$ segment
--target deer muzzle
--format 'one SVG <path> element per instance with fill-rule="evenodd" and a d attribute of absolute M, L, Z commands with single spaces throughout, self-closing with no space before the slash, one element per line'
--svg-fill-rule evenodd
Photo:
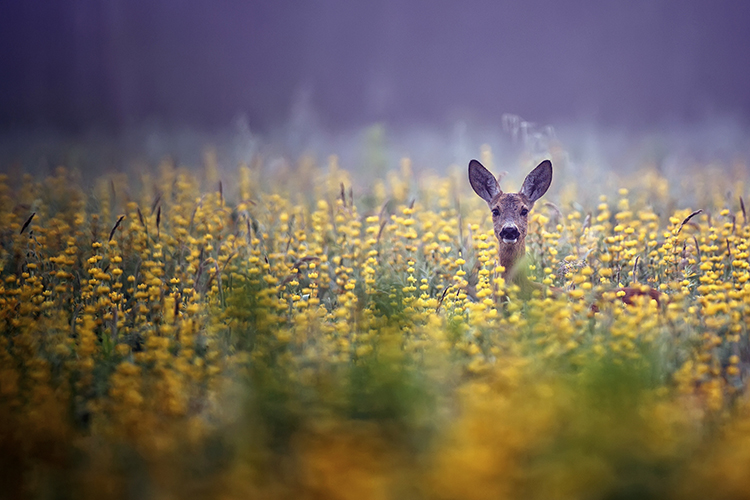
<path fill-rule="evenodd" d="M 517 226 L 513 223 L 506 223 L 502 228 L 498 235 L 499 239 L 501 239 L 503 243 L 510 244 L 515 244 L 520 236 L 520 232 Z"/>

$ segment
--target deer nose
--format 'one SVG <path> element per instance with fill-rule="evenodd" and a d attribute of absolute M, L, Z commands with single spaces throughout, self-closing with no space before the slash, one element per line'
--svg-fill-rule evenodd
<path fill-rule="evenodd" d="M 500 237 L 504 243 L 516 243 L 520 235 L 520 232 L 515 224 L 506 224 L 502 229 L 499 234 L 499 238 Z"/>

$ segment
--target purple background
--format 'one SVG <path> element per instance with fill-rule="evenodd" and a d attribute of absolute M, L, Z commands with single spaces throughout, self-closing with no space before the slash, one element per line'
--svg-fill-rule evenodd
<path fill-rule="evenodd" d="M 503 113 L 513 113 L 538 123 L 589 123 L 638 129 L 724 117 L 749 123 L 750 111 L 750 2 L 682 0 L 620 1 L 547 0 L 470 2 L 381 0 L 373 1 L 17 0 L 1 0 L 0 5 L 0 130 L 32 130 L 43 128 L 72 132 L 94 129 L 115 131 L 145 123 L 211 128 L 223 126 L 242 114 L 253 131 L 269 131 L 286 123 L 301 109 L 311 109 L 322 127 L 335 131 L 379 121 L 395 125 L 450 124 L 457 120 L 496 125 Z"/>

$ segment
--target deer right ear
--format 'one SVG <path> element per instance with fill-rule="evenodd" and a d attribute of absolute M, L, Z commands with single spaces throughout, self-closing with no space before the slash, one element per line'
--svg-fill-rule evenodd
<path fill-rule="evenodd" d="M 523 183 L 520 193 L 525 195 L 529 199 L 532 204 L 544 195 L 548 189 L 551 183 L 553 172 L 550 160 L 544 160 L 533 170 L 528 174 Z"/>
<path fill-rule="evenodd" d="M 502 193 L 498 182 L 494 176 L 478 161 L 474 159 L 470 161 L 468 168 L 469 181 L 474 191 L 478 195 L 489 204 L 495 196 Z"/>

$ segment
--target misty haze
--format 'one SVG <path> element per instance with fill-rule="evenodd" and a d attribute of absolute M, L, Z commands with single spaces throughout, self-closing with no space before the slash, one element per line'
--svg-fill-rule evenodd
<path fill-rule="evenodd" d="M 500 139 L 503 115 L 509 114 L 562 133 L 570 143 L 579 143 L 592 133 L 634 137 L 657 136 L 657 140 L 698 152 L 731 154 L 747 152 L 746 131 L 750 108 L 750 71 L 744 62 L 750 34 L 744 27 L 750 16 L 750 8 L 741 2 L 654 1 L 606 2 L 551 1 L 442 3 L 411 1 L 350 2 L 202 3 L 83 0 L 74 2 L 5 2 L 0 17 L 0 127 L 6 152 L 38 133 L 48 134 L 41 144 L 96 135 L 138 151 L 148 150 L 144 137 L 156 134 L 159 154 L 180 154 L 189 133 L 231 135 L 252 134 L 264 143 L 275 142 L 296 153 L 307 148 L 333 154 L 342 137 L 379 123 L 398 145 L 398 154 L 432 148 L 433 143 L 404 145 L 403 132 L 442 144 L 466 129 L 468 145 Z M 721 144 L 710 144 L 718 134 Z"/>

